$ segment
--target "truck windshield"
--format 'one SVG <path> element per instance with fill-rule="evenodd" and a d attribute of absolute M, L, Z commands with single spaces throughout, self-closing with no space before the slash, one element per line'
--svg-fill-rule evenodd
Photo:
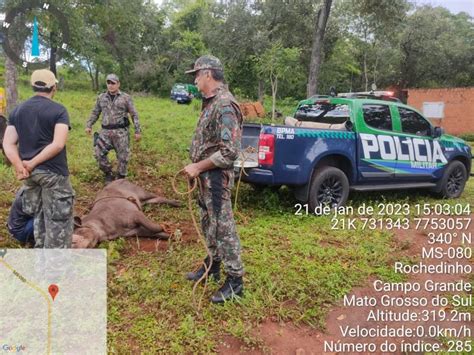
<path fill-rule="evenodd" d="M 295 115 L 295 118 L 301 121 L 307 121 L 324 123 L 335 124 L 343 123 L 349 120 L 350 114 L 350 107 L 346 104 L 334 104 L 317 102 L 313 104 L 305 104 L 299 107 Z"/>

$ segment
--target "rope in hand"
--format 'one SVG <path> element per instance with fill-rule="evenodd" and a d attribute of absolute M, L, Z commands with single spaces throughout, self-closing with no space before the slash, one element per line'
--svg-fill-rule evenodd
<path fill-rule="evenodd" d="M 132 196 L 125 197 L 123 196 L 105 196 L 94 201 L 94 202 L 91 208 L 92 209 L 99 201 L 107 199 L 111 199 L 115 198 L 120 199 L 124 199 L 129 201 L 135 204 L 139 210 L 143 210 L 142 209 L 139 203 L 140 202 L 137 202 L 136 198 Z"/>
<path fill-rule="evenodd" d="M 178 190 L 176 186 L 176 181 L 179 175 L 185 175 L 184 168 L 176 173 L 171 182 L 174 192 L 179 195 L 186 195 L 188 200 L 188 209 L 192 219 L 195 230 L 198 235 L 200 240 L 204 246 L 209 259 L 209 265 L 203 262 L 204 269 L 205 267 L 205 272 L 201 278 L 194 284 L 193 289 L 192 295 L 193 301 L 193 305 L 195 309 L 198 316 L 199 316 L 202 306 L 202 301 L 207 289 L 207 277 L 213 262 L 213 258 L 211 253 L 207 245 L 206 240 L 200 229 L 198 225 L 193 211 L 192 202 L 192 194 L 200 182 L 199 178 L 190 180 L 188 177 L 187 181 L 188 185 L 188 190 L 184 192 Z M 203 291 L 197 303 L 196 301 L 196 290 L 199 284 L 204 281 L 205 282 Z"/>
<path fill-rule="evenodd" d="M 200 187 L 201 181 L 198 179 L 187 179 L 188 189 L 183 192 L 177 189 L 176 182 L 179 175 L 185 175 L 183 168 L 174 175 L 174 176 L 171 182 L 172 187 L 175 193 L 182 196 L 186 195 L 188 202 L 188 209 L 196 232 L 206 251 L 209 262 L 208 266 L 204 261 L 203 264 L 205 272 L 201 278 L 194 284 L 192 293 L 193 299 L 193 305 L 196 311 L 197 315 L 199 315 L 202 308 L 202 301 L 207 289 L 207 277 L 213 262 L 213 257 L 207 245 L 206 240 L 197 223 L 192 206 L 192 194 L 199 184 Z M 250 154 L 256 151 L 254 147 L 248 146 L 241 154 L 243 159 L 236 189 L 236 195 L 234 201 L 234 208 L 235 212 L 240 214 L 243 218 L 245 224 L 247 218 L 237 211 L 237 207 L 238 195 L 242 174 L 249 175 L 245 172 L 244 165 L 248 159 Z M 203 291 L 197 303 L 196 301 L 196 290 L 199 284 L 204 281 L 205 282 Z"/>

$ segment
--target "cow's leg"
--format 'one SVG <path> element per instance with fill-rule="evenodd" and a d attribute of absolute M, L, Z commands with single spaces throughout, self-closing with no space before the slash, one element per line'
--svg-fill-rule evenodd
<path fill-rule="evenodd" d="M 124 235 L 127 237 L 133 236 L 148 237 L 153 237 L 167 239 L 170 237 L 163 229 L 160 225 L 150 221 L 142 212 L 138 211 L 135 214 L 134 219 L 136 226 L 131 230 Z"/>

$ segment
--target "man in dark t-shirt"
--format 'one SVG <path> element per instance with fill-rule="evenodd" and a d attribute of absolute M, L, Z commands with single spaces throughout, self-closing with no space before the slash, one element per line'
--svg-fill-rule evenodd
<path fill-rule="evenodd" d="M 5 153 L 15 169 L 17 178 L 24 181 L 24 191 L 21 198 L 24 213 L 34 216 L 35 248 L 68 248 L 72 245 L 74 191 L 70 185 L 65 145 L 70 127 L 68 113 L 64 106 L 51 100 L 56 92 L 56 77 L 50 70 L 43 69 L 34 71 L 31 77 L 31 84 L 36 95 L 19 105 L 11 112 L 3 143 Z"/>

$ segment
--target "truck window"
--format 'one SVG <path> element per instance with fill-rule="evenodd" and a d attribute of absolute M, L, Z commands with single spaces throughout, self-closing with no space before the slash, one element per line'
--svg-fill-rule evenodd
<path fill-rule="evenodd" d="M 315 102 L 317 103 L 303 105 L 299 107 L 295 115 L 295 118 L 301 121 L 308 121 L 321 123 L 336 124 L 344 123 L 350 119 L 350 110 L 348 104 L 332 104 L 325 102 Z"/>
<path fill-rule="evenodd" d="M 421 136 L 431 136 L 431 126 L 429 122 L 420 115 L 414 111 L 403 107 L 398 107 L 399 112 L 401 120 L 402 131 L 405 133 L 413 134 Z"/>
<path fill-rule="evenodd" d="M 363 104 L 363 110 L 364 120 L 367 125 L 373 128 L 384 130 L 392 130 L 392 121 L 389 107 L 388 105 L 368 104 Z"/>

